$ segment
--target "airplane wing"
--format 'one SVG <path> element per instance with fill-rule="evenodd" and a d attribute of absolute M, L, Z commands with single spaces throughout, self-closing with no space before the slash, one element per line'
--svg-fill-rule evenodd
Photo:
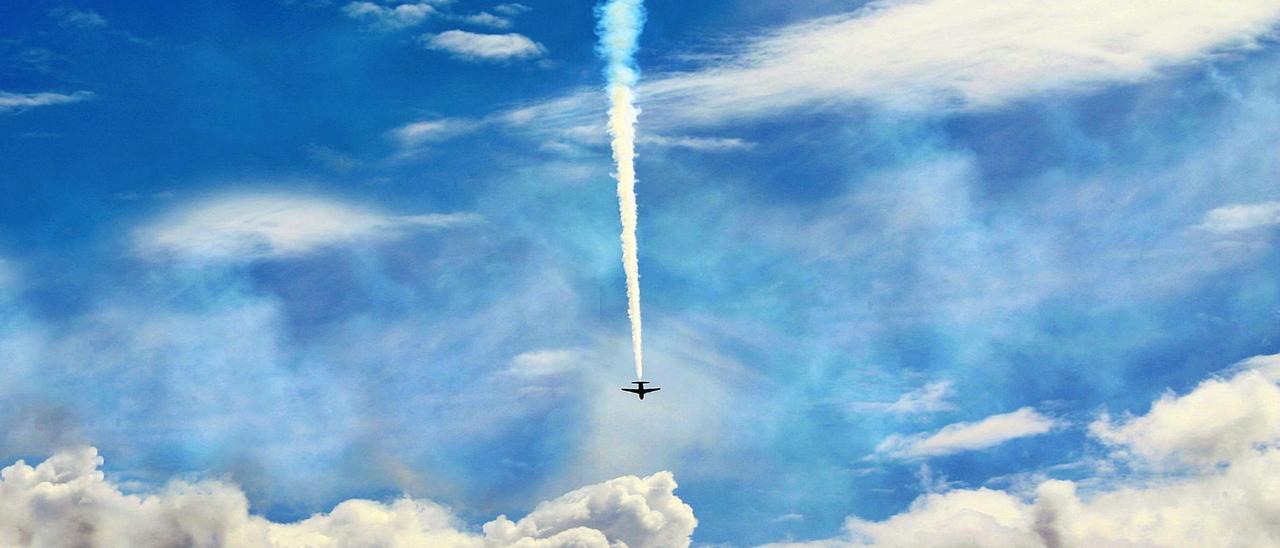
<path fill-rule="evenodd" d="M 622 391 L 624 391 L 632 393 L 640 394 L 642 393 L 639 389 L 627 388 L 621 388 Z M 650 390 L 646 390 L 646 392 L 648 391 Z"/>

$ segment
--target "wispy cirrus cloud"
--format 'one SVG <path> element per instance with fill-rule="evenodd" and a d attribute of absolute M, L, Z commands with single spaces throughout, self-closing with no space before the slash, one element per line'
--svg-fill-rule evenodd
<path fill-rule="evenodd" d="M 681 135 L 673 136 L 654 134 L 639 137 L 637 141 L 643 145 L 652 145 L 660 147 L 679 148 L 701 151 L 719 151 L 742 150 L 753 148 L 756 143 L 735 137 L 710 137 Z"/>
<path fill-rule="evenodd" d="M 93 99 L 94 93 L 87 91 L 79 91 L 68 94 L 53 92 L 22 93 L 0 92 L 0 113 L 9 112 L 20 112 L 38 107 L 74 103 Z"/>
<path fill-rule="evenodd" d="M 855 402 L 852 406 L 855 410 L 866 411 L 877 411 L 897 415 L 912 415 L 951 410 L 955 409 L 953 382 L 945 380 L 930 383 L 903 394 L 893 402 Z"/>
<path fill-rule="evenodd" d="M 978 421 L 950 424 L 935 432 L 905 436 L 896 434 L 888 437 L 876 447 L 876 456 L 894 459 L 912 459 L 934 457 L 956 453 L 993 447 L 1014 439 L 1047 433 L 1059 424 L 1056 420 L 1043 415 L 1028 406 L 1013 412 L 990 416 Z"/>
<path fill-rule="evenodd" d="M 898 110 L 942 110 L 988 109 L 1041 94 L 1087 91 L 1108 85 L 1133 83 L 1159 77 L 1165 69 L 1200 61 L 1222 52 L 1252 48 L 1280 23 L 1280 5 L 1266 0 L 1242 0 L 1230 10 L 1194 0 L 1118 4 L 1101 0 L 1044 3 L 1031 0 L 927 0 L 923 1 L 881 1 L 849 13 L 789 25 L 703 57 L 711 60 L 695 70 L 649 74 L 637 90 L 646 128 L 662 130 L 676 126 L 709 125 L 774 116 L 799 109 L 835 111 L 863 103 Z M 589 122 L 602 108 L 597 91 L 583 91 L 508 112 L 510 121 L 517 125 L 529 119 L 566 128 Z"/>
<path fill-rule="evenodd" d="M 41 47 L 18 47 L 22 48 L 13 55 L 12 66 L 43 74 L 49 74 L 54 72 L 55 66 L 66 61 L 65 57 L 56 53 L 49 49 Z"/>
<path fill-rule="evenodd" d="M 457 30 L 451 30 L 440 33 L 423 35 L 420 39 L 423 46 L 430 50 L 445 52 L 458 59 L 475 62 L 492 62 L 534 58 L 542 56 L 547 51 L 542 45 L 521 34 L 516 33 L 498 34 L 483 34 Z"/>
<path fill-rule="evenodd" d="M 403 150 L 408 150 L 427 144 L 442 141 L 472 132 L 482 127 L 485 122 L 461 118 L 439 118 L 412 122 L 393 129 L 389 133 L 390 138 Z"/>
<path fill-rule="evenodd" d="M 73 27 L 83 29 L 92 29 L 107 27 L 107 21 L 102 15 L 95 11 L 88 9 L 78 9 L 64 6 L 55 8 L 49 11 L 50 16 L 56 18 L 63 26 Z"/>
<path fill-rule="evenodd" d="M 332 148 L 313 144 L 307 147 L 306 151 L 309 157 L 317 163 L 335 171 L 349 171 L 358 167 L 361 165 L 361 161 L 357 158 L 351 155 Z"/>
<path fill-rule="evenodd" d="M 499 14 L 510 17 L 516 16 L 533 10 L 532 8 L 526 5 L 519 3 L 503 3 L 494 7 L 493 10 Z"/>
<path fill-rule="evenodd" d="M 134 251 L 143 257 L 215 261 L 297 256 L 327 247 L 355 242 L 389 238 L 416 230 L 449 228 L 480 222 L 480 216 L 470 213 L 440 213 L 411 215 L 393 215 L 332 200 L 280 195 L 258 195 L 220 198 L 196 204 L 172 213 L 150 225 L 137 230 L 134 235 Z"/>
<path fill-rule="evenodd" d="M 1045 4 L 1028 0 L 930 0 L 918 2 L 877 2 L 853 12 L 790 25 L 705 57 L 712 60 L 696 70 L 649 74 L 637 91 L 647 131 L 662 133 L 678 126 L 707 125 L 772 116 L 802 108 L 832 110 L 856 104 L 872 104 L 894 109 L 987 109 L 1041 94 L 1086 91 L 1107 85 L 1132 83 L 1158 77 L 1165 69 L 1206 59 L 1218 53 L 1251 48 L 1280 23 L 1280 6 L 1264 0 L 1247 0 L 1226 11 L 1194 0 L 1118 5 L 1100 0 Z M 498 113 L 493 116 L 514 127 L 527 127 L 536 120 L 539 133 L 593 125 L 605 105 L 597 90 L 582 91 Z M 448 51 L 467 60 L 488 60 L 539 55 L 541 46 L 519 35 L 489 35 L 450 31 L 422 37 L 427 48 Z"/>

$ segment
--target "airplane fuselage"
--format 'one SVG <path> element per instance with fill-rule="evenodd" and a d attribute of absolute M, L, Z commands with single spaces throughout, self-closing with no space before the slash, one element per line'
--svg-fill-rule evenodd
<path fill-rule="evenodd" d="M 649 381 L 634 381 L 631 383 L 638 386 L 635 388 L 623 388 L 620 390 L 632 393 L 637 394 L 640 400 L 644 399 L 645 394 L 660 390 L 660 388 L 646 388 L 645 386 Z"/>

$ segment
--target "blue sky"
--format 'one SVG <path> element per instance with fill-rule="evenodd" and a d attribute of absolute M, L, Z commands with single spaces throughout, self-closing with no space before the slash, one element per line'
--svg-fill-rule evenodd
<path fill-rule="evenodd" d="M 1280 53 L 1273 38 L 1280 11 L 1271 2 L 1247 0 L 1233 11 L 1189 1 L 1156 6 L 951 0 L 915 2 L 649 2 L 639 62 L 639 233 L 648 378 L 664 389 L 640 404 L 616 392 L 633 375 L 593 9 L 589 2 L 296 2 L 20 3 L 0 6 L 0 151 L 0 465 L 95 447 L 112 490 L 152 494 L 172 480 L 216 482 L 243 494 L 254 519 L 293 523 L 355 498 L 389 503 L 401 496 L 442 505 L 472 535 L 497 515 L 522 516 L 564 492 L 633 474 L 664 486 L 668 470 L 697 519 L 694 545 L 740 545 L 885 535 L 846 520 L 892 524 L 930 496 L 1001 492 L 1032 500 L 1027 484 L 1064 479 L 1103 494 L 1140 480 L 1205 478 L 1203 469 L 1153 472 L 1119 453 L 1155 460 L 1139 430 L 1163 420 L 1152 403 L 1237 373 L 1243 359 L 1280 353 L 1276 229 L 1280 224 Z"/>

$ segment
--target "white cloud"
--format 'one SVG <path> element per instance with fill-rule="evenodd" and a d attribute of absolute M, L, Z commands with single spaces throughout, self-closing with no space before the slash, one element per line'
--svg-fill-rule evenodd
<path fill-rule="evenodd" d="M 578 349 L 545 349 L 522 353 L 513 358 L 509 367 L 505 372 L 511 375 L 528 378 L 536 378 L 552 376 L 574 370 L 585 357 L 582 351 Z"/>
<path fill-rule="evenodd" d="M 506 29 L 512 27 L 512 22 L 508 19 L 486 12 L 479 13 L 459 18 L 459 20 L 466 23 L 498 29 Z"/>
<path fill-rule="evenodd" d="M 888 412 L 900 415 L 934 412 L 954 409 L 954 405 L 948 400 L 954 396 L 953 382 L 944 380 L 927 384 L 920 388 L 904 394 L 884 409 Z"/>
<path fill-rule="evenodd" d="M 1269 201 L 1260 203 L 1236 204 L 1215 208 L 1206 213 L 1198 228 L 1220 234 L 1238 233 L 1261 228 L 1269 228 L 1280 224 L 1280 201 Z"/>
<path fill-rule="evenodd" d="M 831 542 L 829 546 L 842 546 L 871 545 L 889 547 L 912 547 L 927 548 L 996 546 L 1014 548 L 1044 546 L 1035 530 L 1035 516 L 1021 500 L 1005 492 L 986 489 L 976 489 L 926 495 L 914 501 L 909 510 L 881 522 L 870 522 L 851 517 L 845 525 L 850 537 L 846 542 Z"/>
<path fill-rule="evenodd" d="M 882 402 L 855 402 L 852 407 L 858 410 L 873 410 L 898 415 L 911 415 L 951 410 L 955 408 L 954 404 L 950 401 L 954 395 L 953 382 L 948 380 L 944 380 L 930 383 L 909 392 L 903 394 L 895 401 L 886 403 Z"/>
<path fill-rule="evenodd" d="M 402 149 L 414 148 L 427 143 L 442 141 L 460 135 L 471 132 L 483 126 L 483 122 L 458 118 L 445 118 L 441 119 L 425 120 L 413 122 L 391 130 L 390 135 Z"/>
<path fill-rule="evenodd" d="M 60 20 L 63 25 L 86 29 L 101 28 L 107 26 L 107 20 L 94 10 L 84 10 L 66 7 L 60 7 L 49 11 L 50 15 Z"/>
<path fill-rule="evenodd" d="M 810 543 L 774 545 L 820 547 L 871 546 L 937 548 L 964 548 L 981 546 L 1059 548 L 1164 546 L 1171 547 L 1216 546 L 1272 546 L 1280 535 L 1280 452 L 1271 451 L 1242 458 L 1225 471 L 1213 471 L 1200 476 L 1148 485 L 1115 485 L 1103 492 L 1083 496 L 1074 481 L 1048 480 L 1037 486 L 1032 503 L 1005 491 L 982 488 L 960 490 L 922 496 L 906 511 L 880 522 L 849 518 L 844 537 Z"/>
<path fill-rule="evenodd" d="M 485 536 L 505 546 L 515 545 L 531 538 L 552 538 L 577 531 L 571 538 L 591 539 L 593 531 L 609 543 L 583 543 L 584 546 L 623 546 L 643 548 L 687 547 L 697 522 L 692 508 L 674 495 L 676 484 L 671 472 L 660 472 L 643 479 L 633 476 L 622 477 L 576 490 L 551 501 L 542 503 L 526 517 L 514 523 L 502 516 L 484 526 Z M 578 546 L 569 542 L 549 542 L 548 546 Z"/>
<path fill-rule="evenodd" d="M 788 27 L 750 44 L 718 64 L 696 73 L 674 75 L 652 82 L 640 92 L 654 103 L 685 102 L 688 106 L 680 117 L 712 119 L 738 115 L 755 115 L 789 107 L 855 99 L 905 108 L 947 106 L 982 109 L 1041 92 L 1086 88 L 1100 84 L 1141 80 L 1155 76 L 1161 68 L 1202 58 L 1215 49 L 1246 47 L 1271 30 L 1280 17 L 1280 6 L 1268 0 L 1244 0 L 1228 10 L 1193 0 L 1121 4 L 1100 0 L 1044 3 L 1032 0 L 933 0 L 879 2 L 849 15 L 821 19 Z"/>
<path fill-rule="evenodd" d="M 409 3 L 392 6 L 385 6 L 366 1 L 347 3 L 341 10 L 349 17 L 365 23 L 371 30 L 386 31 L 395 31 L 419 25 L 439 12 L 432 4 L 438 5 L 446 2 L 427 2 Z"/>
<path fill-rule="evenodd" d="M 1280 377 L 1280 355 L 1255 358 L 1246 363 L 1247 368 L 1228 379 L 1211 378 L 1202 382 L 1191 392 L 1183 396 L 1166 393 L 1142 417 L 1127 417 L 1117 422 L 1105 415 L 1090 425 L 1090 432 L 1104 442 L 1120 450 L 1120 454 L 1146 463 L 1160 465 L 1212 467 L 1231 462 L 1264 446 L 1273 446 L 1280 441 L 1280 387 L 1275 386 Z"/>
<path fill-rule="evenodd" d="M 991 416 L 976 422 L 957 423 L 948 425 L 935 432 L 905 436 L 893 434 L 877 445 L 876 454 L 883 457 L 903 459 L 924 458 L 992 447 L 1014 439 L 1047 433 L 1058 424 L 1055 420 L 1042 415 L 1030 407 L 1025 407 L 1013 412 Z"/>
<path fill-rule="evenodd" d="M 21 111 L 42 106 L 74 103 L 92 99 L 95 94 L 87 91 L 79 91 L 69 94 L 49 92 L 25 93 L 0 92 L 0 113 L 11 111 Z"/>
<path fill-rule="evenodd" d="M 1280 5 L 1270 0 L 1240 0 L 1228 10 L 1216 4 L 1192 0 L 1117 3 L 1106 0 L 1043 2 L 1036 0 L 896 0 L 875 2 L 854 12 L 790 25 L 707 57 L 713 59 L 697 70 L 665 74 L 647 73 L 637 92 L 646 127 L 661 129 L 774 116 L 801 108 L 835 111 L 857 104 L 872 104 L 894 109 L 985 109 L 1046 93 L 1087 91 L 1104 85 L 1133 83 L 1158 77 L 1163 69 L 1202 60 L 1215 53 L 1252 47 L 1280 22 Z M 601 110 L 598 91 L 590 90 L 513 112 L 568 127 L 588 122 Z"/>
<path fill-rule="evenodd" d="M 1280 355 L 1256 357 L 1239 365 L 1229 379 L 1208 379 L 1183 397 L 1162 396 L 1147 414 L 1117 425 L 1104 418 L 1090 428 L 1106 444 L 1121 450 L 1096 465 L 1099 476 L 1080 481 L 1042 480 L 1028 496 L 990 488 L 962 489 L 921 496 L 905 511 L 877 523 L 851 516 L 846 522 L 844 536 L 819 541 L 771 546 L 843 547 L 847 546 L 934 547 L 1008 546 L 1041 548 L 1115 546 L 1272 546 L 1280 535 L 1280 450 L 1273 446 L 1280 437 L 1280 392 L 1274 384 L 1280 377 Z M 1118 477 L 1108 472 L 1120 464 L 1163 465 L 1171 459 L 1193 466 L 1182 473 L 1142 477 Z"/>
<path fill-rule="evenodd" d="M 744 150 L 753 148 L 755 143 L 738 138 L 720 137 L 672 136 L 653 134 L 641 135 L 638 140 L 641 145 L 652 145 L 661 147 L 676 148 L 713 152 L 723 151 Z"/>
<path fill-rule="evenodd" d="M 92 447 L 58 453 L 33 468 L 21 461 L 0 471 L 0 546 L 162 546 L 186 543 L 196 546 L 211 546 L 220 541 L 228 545 L 249 546 L 266 538 L 265 524 L 247 515 L 248 502 L 239 490 L 215 483 L 193 485 L 176 483 L 160 494 L 144 497 L 124 495 L 106 480 L 98 468 L 103 461 Z"/>
<path fill-rule="evenodd" d="M 515 16 L 531 11 L 533 9 L 526 5 L 519 3 L 504 3 L 494 7 L 493 11 L 508 17 Z"/>
<path fill-rule="evenodd" d="M 301 255 L 324 247 L 365 240 L 373 240 L 395 236 L 413 230 L 452 227 L 477 222 L 480 217 L 467 213 L 404 215 L 390 215 L 326 199 L 277 195 L 256 195 L 219 198 L 202 202 L 172 213 L 156 222 L 137 231 L 135 235 L 135 250 L 142 256 L 154 258 L 177 258 L 201 260 L 229 260 Z"/>
<path fill-rule="evenodd" d="M 473 532 L 447 508 L 426 500 L 404 498 L 388 503 L 354 499 L 337 504 L 332 511 L 296 523 L 278 524 L 249 513 L 247 498 L 236 485 L 213 481 L 196 483 L 174 482 L 156 492 L 126 495 L 99 470 L 103 460 L 93 447 L 62 451 L 34 467 L 20 461 L 0 471 L 0 546 L 176 546 L 247 548 L 267 547 L 436 546 L 459 548 L 508 546 L 537 547 L 597 547 L 624 546 L 647 548 L 688 546 L 697 523 L 692 510 L 673 493 L 677 486 L 670 472 L 660 472 L 645 478 L 628 476 L 585 487 L 538 505 L 530 514 L 514 522 L 502 516 L 484 525 L 482 533 Z"/>
<path fill-rule="evenodd" d="M 450 30 L 441 33 L 424 35 L 420 38 L 424 46 L 428 49 L 446 52 L 459 59 L 471 61 L 499 61 L 537 57 L 545 54 L 545 48 L 527 37 L 518 33 L 496 34 L 481 34 L 458 30 Z"/>

